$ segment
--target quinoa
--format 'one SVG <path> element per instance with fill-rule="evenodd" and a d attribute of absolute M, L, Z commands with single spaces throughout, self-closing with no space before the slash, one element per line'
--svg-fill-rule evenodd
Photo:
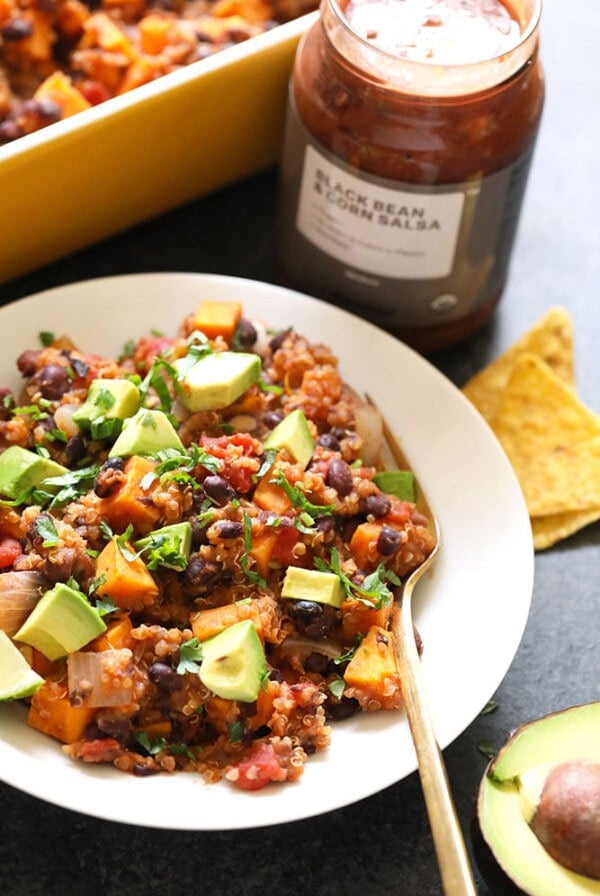
<path fill-rule="evenodd" d="M 61 742 L 68 757 L 88 763 L 104 763 L 137 776 L 192 771 L 211 783 L 225 779 L 230 785 L 253 791 L 273 782 L 296 781 L 311 755 L 329 748 L 336 721 L 357 712 L 398 711 L 403 703 L 391 628 L 395 588 L 431 551 L 435 544 L 427 521 L 413 502 L 381 491 L 376 482 L 378 463 L 363 464 L 364 438 L 356 422 L 365 403 L 341 378 L 336 357 L 324 344 L 314 344 L 290 328 L 260 347 L 260 380 L 251 382 L 228 406 L 199 411 L 187 408 L 179 371 L 211 353 L 240 351 L 235 333 L 198 334 L 192 313 L 171 337 L 138 337 L 128 357 L 112 358 L 76 350 L 65 336 L 41 350 L 26 348 L 16 362 L 24 382 L 18 397 L 6 390 L 0 429 L 0 457 L 13 444 L 62 465 L 64 474 L 43 479 L 13 501 L 0 500 L 0 549 L 10 542 L 14 555 L 0 576 L 0 603 L 11 582 L 5 574 L 35 570 L 38 592 L 45 595 L 58 585 L 88 604 L 99 631 L 61 657 L 25 632 L 13 633 L 42 682 L 29 702 L 28 723 Z M 173 435 L 169 448 L 118 450 L 120 435 L 129 421 L 103 414 L 89 422 L 81 412 L 93 381 L 133 383 L 142 409 L 166 419 Z M 255 646 L 243 656 L 243 684 L 209 676 L 210 644 L 236 629 Z M 310 458 L 299 458 L 297 445 L 268 441 L 274 430 L 291 413 L 300 414 L 310 441 Z M 284 586 L 290 567 L 335 583 L 334 598 L 311 590 L 289 596 Z M 254 326 L 242 318 L 237 327 L 247 354 Z"/>

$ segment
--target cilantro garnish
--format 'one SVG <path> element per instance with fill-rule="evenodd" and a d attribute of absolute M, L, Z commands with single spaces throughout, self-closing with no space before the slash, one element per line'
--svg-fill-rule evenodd
<path fill-rule="evenodd" d="M 124 532 L 116 537 L 116 544 L 122 555 L 128 562 L 133 562 L 139 555 L 138 553 L 132 552 L 128 546 L 130 540 L 133 533 L 133 528 L 132 524 L 129 524 Z"/>
<path fill-rule="evenodd" d="M 178 536 L 171 538 L 164 534 L 155 535 L 149 536 L 148 544 L 144 545 L 140 553 L 144 556 L 144 560 L 149 570 L 154 570 L 163 565 L 169 566 L 178 569 L 185 569 L 187 562 L 186 558 L 181 552 L 182 537 Z"/>
<path fill-rule="evenodd" d="M 120 418 L 107 418 L 103 415 L 96 418 L 90 422 L 90 434 L 92 439 L 100 441 L 114 438 L 120 434 L 122 428 L 123 422 Z"/>
<path fill-rule="evenodd" d="M 246 510 L 243 510 L 244 538 L 244 545 L 246 552 L 250 552 L 252 545 L 252 520 L 250 516 Z"/>
<path fill-rule="evenodd" d="M 192 445 L 187 452 L 181 452 L 176 449 L 170 448 L 159 450 L 156 455 L 159 462 L 156 468 L 156 472 L 160 477 L 179 478 L 187 474 L 187 479 L 196 482 L 190 474 L 199 464 L 213 474 L 223 468 L 223 461 L 213 455 L 202 446 Z"/>
<path fill-rule="evenodd" d="M 44 347 L 48 347 L 53 344 L 56 340 L 55 334 L 50 331 L 40 331 L 38 335 L 41 343 Z"/>
<path fill-rule="evenodd" d="M 357 633 L 355 640 L 355 644 L 344 653 L 338 656 L 333 659 L 333 663 L 336 665 L 340 665 L 344 663 L 349 662 L 354 656 L 358 647 L 362 641 L 365 636 L 361 633 Z"/>
<path fill-rule="evenodd" d="M 63 506 L 89 491 L 92 487 L 99 471 L 99 465 L 92 465 L 79 470 L 69 471 L 67 473 L 45 479 L 41 484 L 41 488 L 33 490 L 32 496 L 37 503 L 46 504 L 49 500 L 49 507 L 53 508 Z M 58 486 L 58 490 L 55 494 L 49 493 L 44 489 L 49 486 L 53 488 Z"/>
<path fill-rule="evenodd" d="M 271 481 L 280 486 L 295 507 L 310 515 L 310 517 L 315 518 L 320 515 L 333 513 L 335 509 L 335 505 L 317 505 L 310 502 L 306 497 L 302 490 L 298 486 L 294 486 L 289 483 L 285 475 L 281 469 L 277 469 Z"/>
<path fill-rule="evenodd" d="M 267 587 L 267 581 L 257 573 L 248 568 L 249 558 L 247 554 L 244 554 L 240 559 L 240 567 L 250 582 L 257 585 L 261 588 L 266 589 Z"/>
<path fill-rule="evenodd" d="M 338 576 L 348 598 L 360 600 L 373 606 L 377 609 L 387 605 L 392 600 L 393 596 L 387 584 L 387 580 L 398 587 L 401 583 L 399 579 L 392 571 L 386 569 L 383 563 L 380 563 L 376 570 L 365 578 L 362 585 L 352 582 L 348 576 L 342 571 L 339 554 L 336 548 L 332 548 L 331 557 L 329 565 L 320 558 L 315 558 L 314 563 L 317 569 L 324 572 L 333 572 Z"/>
<path fill-rule="evenodd" d="M 262 378 L 259 378 L 257 384 L 261 390 L 261 391 L 274 394 L 281 395 L 284 391 L 283 387 L 265 382 Z"/>
<path fill-rule="evenodd" d="M 48 411 L 42 410 L 40 406 L 33 404 L 35 405 L 21 406 L 17 406 L 12 409 L 14 415 L 24 416 L 28 416 L 35 421 L 47 419 L 49 415 Z"/>
<path fill-rule="evenodd" d="M 100 530 L 103 536 L 108 540 L 112 539 L 113 535 L 113 532 L 108 522 L 104 519 L 102 519 L 99 525 Z"/>
<path fill-rule="evenodd" d="M 199 670 L 199 665 L 202 660 L 202 648 L 198 639 L 194 637 L 182 643 L 179 649 L 179 662 L 176 668 L 177 673 L 182 675 L 187 672 L 192 672 L 197 673 Z"/>
<path fill-rule="evenodd" d="M 142 730 L 136 733 L 135 739 L 140 746 L 150 755 L 155 755 L 165 750 L 168 745 L 166 739 L 161 736 L 155 736 L 149 735 L 147 731 Z"/>
<path fill-rule="evenodd" d="M 344 694 L 345 688 L 345 682 L 343 678 L 339 677 L 328 683 L 327 687 L 336 699 L 341 700 Z"/>
<path fill-rule="evenodd" d="M 107 597 L 103 599 L 98 599 L 96 602 L 95 607 L 101 617 L 109 614 L 117 609 L 116 605 L 114 603 L 111 598 Z M 96 585 L 95 581 L 92 585 Z M 101 580 L 103 577 L 100 577 Z"/>
<path fill-rule="evenodd" d="M 254 481 L 257 481 L 263 477 L 273 465 L 277 453 L 277 449 L 266 449 L 264 453 L 261 465 L 254 478 Z"/>
<path fill-rule="evenodd" d="M 65 443 L 68 441 L 68 437 L 67 433 L 63 430 L 58 428 L 53 428 L 46 433 L 46 439 L 50 442 L 58 442 Z"/>
<path fill-rule="evenodd" d="M 209 341 L 205 334 L 195 329 L 190 335 L 187 340 L 187 354 L 178 361 L 178 365 L 174 377 L 175 381 L 182 379 L 190 368 L 197 362 L 212 352 Z"/>
<path fill-rule="evenodd" d="M 229 735 L 231 743 L 238 743 L 242 741 L 244 734 L 244 724 L 238 720 L 233 722 L 229 726 Z"/>
<path fill-rule="evenodd" d="M 48 514 L 41 514 L 35 521 L 35 528 L 37 532 L 42 538 L 42 547 L 46 548 L 51 547 L 55 547 L 59 541 L 59 537 L 53 520 Z"/>

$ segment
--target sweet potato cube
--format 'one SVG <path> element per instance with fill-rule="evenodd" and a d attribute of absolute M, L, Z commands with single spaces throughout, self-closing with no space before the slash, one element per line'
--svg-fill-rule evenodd
<path fill-rule="evenodd" d="M 155 463 L 147 458 L 135 455 L 127 459 L 125 466 L 126 480 L 121 484 L 108 496 L 99 500 L 98 505 L 99 512 L 109 523 L 112 528 L 119 532 L 124 531 L 130 523 L 136 532 L 143 535 L 147 534 L 154 528 L 160 517 L 160 510 L 152 503 L 151 496 L 157 485 L 157 480 L 149 481 L 155 467 Z"/>
<path fill-rule="evenodd" d="M 128 559 L 119 546 L 116 538 L 112 538 L 97 558 L 97 577 L 103 580 L 96 590 L 96 595 L 110 597 L 119 608 L 138 611 L 154 603 L 160 592 L 149 570 L 140 558 Z M 130 545 L 126 545 L 127 552 L 133 555 L 134 551 Z"/>
<path fill-rule="evenodd" d="M 392 633 L 378 626 L 372 626 L 354 654 L 344 673 L 344 678 L 348 687 L 346 693 L 357 698 L 364 710 L 379 709 L 397 709 L 403 704 L 400 687 L 400 679 L 397 667 Z"/>
<path fill-rule="evenodd" d="M 73 743 L 83 738 L 88 725 L 94 717 L 95 709 L 72 706 L 69 700 L 66 684 L 50 680 L 44 683 L 32 698 L 27 721 L 30 726 L 67 744 Z"/>

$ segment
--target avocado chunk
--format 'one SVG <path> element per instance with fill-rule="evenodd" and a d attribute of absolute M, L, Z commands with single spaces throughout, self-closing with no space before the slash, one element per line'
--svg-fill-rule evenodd
<path fill-rule="evenodd" d="M 280 597 L 314 602 L 328 605 L 339 608 L 344 600 L 345 592 L 340 579 L 336 574 L 290 566 L 286 571 Z"/>
<path fill-rule="evenodd" d="M 78 650 L 106 630 L 106 625 L 98 612 L 87 600 L 84 594 L 63 583 L 59 583 L 44 594 L 19 630 L 15 633 L 14 640 L 23 642 L 37 649 L 52 661 L 56 660 Z"/>
<path fill-rule="evenodd" d="M 134 543 L 135 550 L 140 551 L 149 569 L 153 569 L 159 566 L 180 570 L 184 569 L 190 554 L 192 535 L 192 525 L 186 521 L 166 526 L 155 530 Z"/>
<path fill-rule="evenodd" d="M 96 379 L 91 382 L 86 400 L 73 415 L 74 422 L 83 430 L 92 430 L 92 435 L 96 438 L 103 438 L 102 432 L 95 433 L 101 422 L 110 421 L 112 425 L 107 427 L 107 434 L 112 435 L 119 430 L 115 427 L 121 421 L 136 413 L 140 405 L 140 394 L 138 389 L 131 381 L 124 379 Z"/>
<path fill-rule="evenodd" d="M 581 819 L 582 807 L 573 808 L 563 777 L 560 788 L 563 792 L 560 799 L 562 818 L 559 822 L 561 848 L 568 848 L 559 862 L 543 843 L 531 823 L 538 814 L 538 823 L 549 824 L 550 812 L 541 801 L 549 773 L 564 775 L 564 767 L 598 766 L 600 762 L 600 701 L 574 707 L 542 717 L 517 728 L 489 765 L 480 785 L 477 808 L 478 823 L 483 841 L 495 863 L 519 889 L 530 896 L 600 896 L 600 881 L 567 866 L 564 862 L 580 858 L 576 853 L 577 843 L 569 843 L 563 825 L 570 811 Z M 591 836 L 598 838 L 597 818 Z M 483 870 L 488 857 L 485 853 L 481 862 Z M 596 838 L 594 856 L 600 855 Z"/>
<path fill-rule="evenodd" d="M 251 386 L 259 380 L 262 370 L 260 358 L 257 354 L 225 351 L 212 353 L 203 357 L 188 367 L 184 358 L 174 364 L 181 371 L 178 381 L 181 397 L 186 408 L 192 412 L 222 409 L 232 404 Z"/>
<path fill-rule="evenodd" d="M 0 629 L 0 701 L 15 700 L 25 698 L 33 695 L 43 683 L 44 679 L 31 668 L 20 651 L 4 631 Z"/>
<path fill-rule="evenodd" d="M 127 457 L 135 455 L 155 455 L 159 450 L 174 449 L 183 453 L 185 449 L 176 431 L 166 415 L 161 411 L 142 408 L 133 416 L 126 419 L 123 423 L 122 431 L 113 445 L 109 453 L 109 457 Z"/>
<path fill-rule="evenodd" d="M 314 452 L 315 444 L 305 416 L 301 410 L 297 409 L 289 414 L 276 426 L 262 444 L 265 450 L 274 449 L 278 450 L 284 448 L 299 463 L 306 468 Z"/>
<path fill-rule="evenodd" d="M 203 683 L 218 696 L 227 699 L 250 703 L 256 700 L 267 674 L 266 658 L 262 644 L 254 626 L 250 620 L 243 620 L 228 627 L 218 634 L 202 643 L 202 661 L 199 674 Z"/>
<path fill-rule="evenodd" d="M 0 494 L 11 499 L 17 499 L 26 498 L 31 489 L 40 487 L 45 480 L 52 477 L 61 476 L 69 472 L 67 468 L 46 457 L 19 446 L 11 446 L 0 454 Z M 47 487 L 46 491 L 55 491 L 57 488 Z"/>
<path fill-rule="evenodd" d="M 376 473 L 373 480 L 382 492 L 389 495 L 393 495 L 402 500 L 414 503 L 416 500 L 416 480 L 413 472 L 409 470 L 387 470 Z"/>

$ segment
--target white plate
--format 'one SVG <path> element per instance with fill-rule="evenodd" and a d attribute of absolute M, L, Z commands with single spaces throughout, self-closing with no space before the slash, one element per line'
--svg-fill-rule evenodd
<path fill-rule="evenodd" d="M 527 620 L 532 593 L 533 552 L 527 512 L 513 471 L 490 430 L 460 392 L 426 360 L 387 334 L 353 316 L 320 301 L 272 285 L 222 276 L 168 273 L 104 278 L 50 290 L 0 308 L 0 385 L 18 388 L 19 380 L 14 361 L 21 350 L 39 347 L 39 331 L 68 334 L 83 351 L 113 354 L 119 352 L 127 340 L 157 330 L 172 335 L 181 318 L 194 309 L 202 297 L 242 300 L 247 316 L 260 318 L 278 329 L 292 324 L 298 332 L 329 344 L 340 357 L 342 376 L 359 391 L 369 393 L 383 410 L 425 487 L 441 523 L 442 549 L 431 576 L 420 584 L 415 600 L 416 622 L 424 641 L 423 667 L 438 739 L 443 749 L 470 724 L 497 688 L 514 657 Z M 407 722 L 401 713 L 363 714 L 334 726 L 330 749 L 308 759 L 303 777 L 294 785 L 272 786 L 253 794 L 241 792 L 224 783 L 206 786 L 199 777 L 183 774 L 136 778 L 107 767 L 87 766 L 65 758 L 58 743 L 26 726 L 23 706 L 0 706 L 0 774 L 5 782 L 51 803 L 108 820 L 162 828 L 200 830 L 239 829 L 292 821 L 342 807 L 382 790 L 417 769 Z"/>

